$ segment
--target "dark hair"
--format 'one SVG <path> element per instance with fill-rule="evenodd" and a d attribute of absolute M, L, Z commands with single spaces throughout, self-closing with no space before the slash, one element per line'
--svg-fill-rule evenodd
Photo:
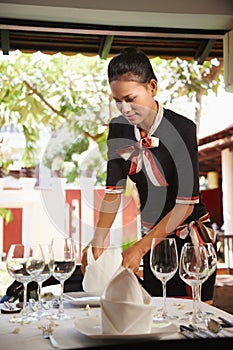
<path fill-rule="evenodd" d="M 137 48 L 127 48 L 122 50 L 119 54 L 113 57 L 110 61 L 108 67 L 108 78 L 109 82 L 122 79 L 130 81 L 138 81 L 142 83 L 148 83 L 152 79 L 157 80 L 150 61 L 148 57 L 141 50 Z"/>

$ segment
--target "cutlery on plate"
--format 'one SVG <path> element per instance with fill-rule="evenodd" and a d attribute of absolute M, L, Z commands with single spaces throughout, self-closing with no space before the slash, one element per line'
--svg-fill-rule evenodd
<path fill-rule="evenodd" d="M 194 332 L 190 330 L 186 329 L 188 328 L 182 325 L 179 326 L 181 334 L 185 336 L 186 338 L 195 339 L 193 338 L 198 338 L 196 334 L 194 334 Z"/>
<path fill-rule="evenodd" d="M 14 310 L 14 306 L 10 303 L 8 301 L 4 301 L 4 306 L 5 304 L 6 308 L 12 311 Z"/>
<path fill-rule="evenodd" d="M 185 331 L 192 332 L 195 336 L 195 338 L 207 338 L 207 337 L 206 333 L 204 333 L 193 328 L 194 327 L 184 325 L 180 325 L 180 329 L 181 331 Z"/>
<path fill-rule="evenodd" d="M 194 329 L 193 330 L 200 332 L 204 334 L 208 337 L 214 338 L 218 338 L 219 336 L 218 334 L 207 328 L 203 328 L 199 326 L 195 326 L 191 324 L 188 326 Z"/>
<path fill-rule="evenodd" d="M 13 305 L 10 303 L 8 302 L 10 301 L 4 301 L 4 304 L 5 308 L 1 308 L 1 313 L 17 313 L 21 312 L 21 308 L 18 308 Z"/>
<path fill-rule="evenodd" d="M 225 326 L 229 327 L 233 327 L 233 321 L 229 320 L 219 316 L 218 319 L 220 319 L 223 323 Z"/>
<path fill-rule="evenodd" d="M 224 337 L 229 337 L 233 335 L 229 333 L 228 334 L 227 330 L 223 330 L 222 327 L 222 325 L 216 320 L 211 318 L 206 320 L 206 325 L 209 330 L 215 333 L 219 333 L 218 334 L 223 336 Z"/>

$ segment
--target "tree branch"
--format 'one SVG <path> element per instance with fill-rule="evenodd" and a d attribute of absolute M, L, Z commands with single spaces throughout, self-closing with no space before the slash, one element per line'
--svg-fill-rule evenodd
<path fill-rule="evenodd" d="M 46 106 L 56 114 L 64 118 L 65 120 L 66 116 L 65 115 L 61 113 L 56 109 L 44 98 L 42 94 L 37 91 L 37 89 L 36 89 L 32 86 L 25 80 L 23 80 L 23 82 L 29 90 L 30 90 L 42 100 L 40 101 L 43 101 Z"/>

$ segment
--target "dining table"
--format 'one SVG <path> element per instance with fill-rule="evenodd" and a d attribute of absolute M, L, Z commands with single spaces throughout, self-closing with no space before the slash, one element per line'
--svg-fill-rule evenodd
<path fill-rule="evenodd" d="M 103 334 L 101 327 L 101 306 L 97 303 L 90 302 L 88 305 L 86 302 L 81 303 L 80 292 L 64 293 L 64 311 L 73 318 L 66 320 L 52 320 L 48 316 L 37 319 L 27 324 L 14 322 L 14 314 L 1 312 L 0 317 L 0 349 L 5 350 L 50 350 L 54 349 L 48 339 L 44 339 L 42 335 L 42 326 L 49 323 L 53 329 L 53 336 L 57 343 L 60 350 L 93 349 L 132 349 L 145 346 L 148 349 L 171 349 L 175 346 L 179 346 L 179 350 L 185 349 L 189 346 L 197 346 L 198 350 L 213 346 L 233 346 L 233 327 L 224 327 L 224 334 L 218 333 L 215 337 L 198 338 L 188 339 L 180 330 L 180 325 L 189 325 L 190 321 L 187 313 L 192 312 L 193 308 L 193 303 L 192 299 L 167 297 L 167 308 L 170 314 L 177 317 L 165 326 L 162 324 L 153 325 L 151 332 L 143 334 L 119 334 L 115 335 L 107 334 Z M 202 312 L 217 320 L 221 317 L 233 322 L 233 315 L 227 312 L 202 301 L 201 303 Z M 155 312 L 162 307 L 163 301 L 162 297 L 152 297 L 152 302 L 155 307 Z M 58 313 L 58 309 L 53 307 L 55 305 L 52 299 L 49 303 L 51 314 Z M 0 303 L 0 308 L 4 309 L 4 304 Z"/>

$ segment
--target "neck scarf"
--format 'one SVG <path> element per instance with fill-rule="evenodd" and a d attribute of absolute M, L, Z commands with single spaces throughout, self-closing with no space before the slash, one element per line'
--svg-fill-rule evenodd
<path fill-rule="evenodd" d="M 135 124 L 134 129 L 135 137 L 137 141 L 135 145 L 130 146 L 122 148 L 117 150 L 117 152 L 123 159 L 127 160 L 131 159 L 131 167 L 130 165 L 129 175 L 135 174 L 139 172 L 142 168 L 143 162 L 145 167 L 147 174 L 150 180 L 154 186 L 166 186 L 168 185 L 164 177 L 160 171 L 150 150 L 150 148 L 154 148 L 159 146 L 159 138 L 151 135 L 155 132 L 159 125 L 162 119 L 163 115 L 163 107 L 159 105 L 158 113 L 153 124 L 145 138 L 141 138 L 140 132 L 137 126 Z"/>

